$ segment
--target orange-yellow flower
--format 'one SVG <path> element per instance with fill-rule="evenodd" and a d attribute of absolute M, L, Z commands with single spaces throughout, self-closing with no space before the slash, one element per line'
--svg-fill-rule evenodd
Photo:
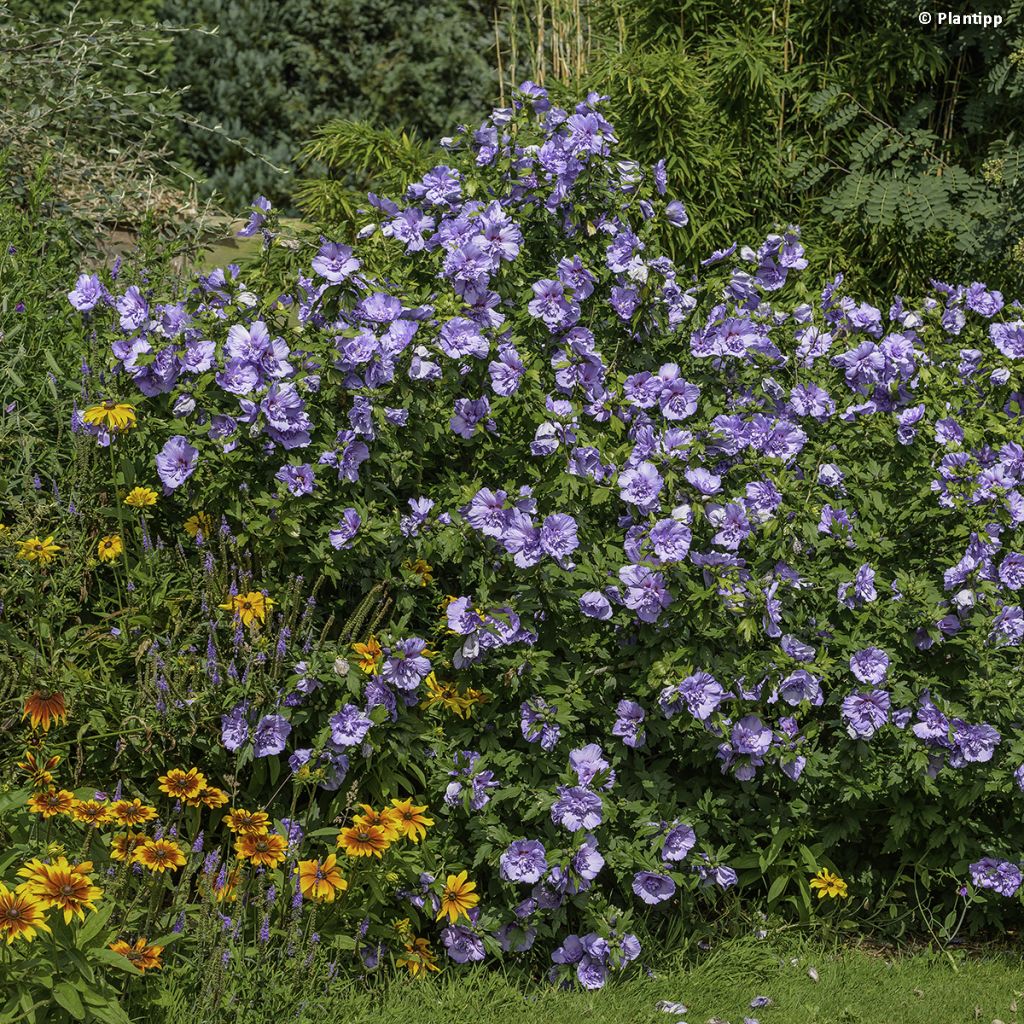
<path fill-rule="evenodd" d="M 838 898 L 843 899 L 848 898 L 848 887 L 846 881 L 824 868 L 809 880 L 811 889 L 817 890 L 818 899 L 822 899 L 827 896 L 831 899 Z"/>
<path fill-rule="evenodd" d="M 35 729 L 41 725 L 43 732 L 47 732 L 52 722 L 66 723 L 67 719 L 66 705 L 63 693 L 54 691 L 43 691 L 37 690 L 26 699 L 22 719 L 29 718 L 31 728 Z"/>
<path fill-rule="evenodd" d="M 471 713 L 474 706 L 484 704 L 487 699 L 484 692 L 475 688 L 469 687 L 462 694 L 461 699 L 465 707 L 465 714 L 462 716 L 468 718 Z"/>
<path fill-rule="evenodd" d="M 433 567 L 422 558 L 412 560 L 406 560 L 401 567 L 414 576 L 418 577 L 420 587 L 426 587 L 433 579 Z"/>
<path fill-rule="evenodd" d="M 18 876 L 27 880 L 19 884 L 16 891 L 20 892 L 27 891 L 31 882 L 35 880 L 45 878 L 44 870 L 48 865 L 38 857 L 32 857 L 17 872 Z M 91 863 L 89 866 L 91 871 Z"/>
<path fill-rule="evenodd" d="M 133 945 L 129 945 L 126 941 L 120 940 L 110 944 L 109 948 L 125 957 L 141 972 L 152 969 L 158 969 L 162 967 L 161 957 L 164 947 L 155 945 L 149 946 L 145 937 L 139 937 Z"/>
<path fill-rule="evenodd" d="M 110 854 L 112 859 L 123 862 L 132 862 L 135 858 L 135 854 L 139 846 L 148 838 L 144 833 L 136 832 L 129 832 L 115 836 L 112 840 Z"/>
<path fill-rule="evenodd" d="M 95 426 L 105 426 L 110 430 L 117 432 L 123 432 L 137 425 L 135 407 L 128 403 L 120 403 L 113 400 L 108 400 L 86 409 L 82 416 L 84 423 Z"/>
<path fill-rule="evenodd" d="M 18 554 L 19 557 L 29 561 L 37 561 L 43 565 L 47 565 L 55 559 L 58 552 L 64 549 L 54 543 L 54 538 L 51 534 L 43 540 L 38 537 L 31 538 L 21 542 Z"/>
<path fill-rule="evenodd" d="M 240 835 L 266 835 L 269 831 L 270 819 L 267 813 L 263 811 L 248 811 L 243 809 L 233 808 L 223 819 L 225 825 L 233 832 Z"/>
<path fill-rule="evenodd" d="M 382 654 L 382 649 L 376 637 L 371 636 L 366 643 L 352 643 L 352 649 L 359 657 L 358 667 L 366 674 L 374 674 L 378 661 Z"/>
<path fill-rule="evenodd" d="M 111 821 L 110 805 L 104 801 L 90 800 L 79 800 L 75 799 L 71 809 L 71 816 L 80 823 L 97 828 L 107 824 Z"/>
<path fill-rule="evenodd" d="M 439 705 L 447 708 L 462 718 L 468 718 L 474 704 L 482 702 L 482 695 L 479 690 L 469 689 L 464 693 L 460 693 L 454 684 L 438 680 L 434 672 L 430 672 L 425 679 L 427 694 L 420 707 L 427 708 Z"/>
<path fill-rule="evenodd" d="M 442 892 L 437 920 L 447 917 L 450 923 L 454 924 L 460 916 L 468 916 L 468 911 L 479 903 L 479 896 L 475 891 L 476 883 L 468 881 L 468 872 L 464 870 L 457 875 L 448 875 Z"/>
<path fill-rule="evenodd" d="M 113 562 L 123 551 L 123 543 L 121 537 L 117 535 L 108 535 L 101 538 L 97 547 L 97 554 L 100 560 L 106 562 Z"/>
<path fill-rule="evenodd" d="M 207 785 L 206 778 L 198 768 L 193 767 L 186 770 L 177 768 L 169 770 L 166 775 L 160 776 L 158 780 L 160 784 L 159 789 L 169 796 L 183 800 L 195 798 Z"/>
<path fill-rule="evenodd" d="M 397 840 L 400 834 L 397 822 L 397 814 L 393 808 L 384 808 L 378 811 L 366 804 L 360 804 L 363 813 L 353 816 L 354 825 L 363 826 L 378 826 L 384 830 L 385 838 L 390 842 Z"/>
<path fill-rule="evenodd" d="M 31 811 L 40 815 L 45 819 L 49 819 L 59 814 L 67 814 L 71 812 L 75 799 L 73 792 L 68 790 L 49 788 L 35 793 L 28 799 L 27 803 Z"/>
<path fill-rule="evenodd" d="M 390 844 L 385 831 L 381 826 L 373 825 L 356 825 L 340 831 L 337 840 L 337 845 L 342 848 L 348 856 L 376 856 L 379 860 Z"/>
<path fill-rule="evenodd" d="M 201 532 L 204 538 L 210 538 L 212 535 L 212 523 L 210 517 L 204 512 L 199 512 L 189 517 L 184 523 L 183 526 L 184 531 L 190 536 L 194 538 Z"/>
<path fill-rule="evenodd" d="M 17 938 L 23 938 L 27 941 L 32 941 L 37 930 L 51 932 L 49 927 L 44 921 L 44 906 L 41 900 L 27 892 L 13 892 L 0 882 L 0 938 L 5 938 L 8 946 Z"/>
<path fill-rule="evenodd" d="M 156 491 L 147 487 L 137 486 L 128 493 L 124 500 L 124 504 L 137 509 L 141 509 L 153 506 L 156 504 L 158 496 Z"/>
<path fill-rule="evenodd" d="M 404 800 L 392 799 L 392 805 L 397 815 L 396 823 L 400 834 L 416 843 L 426 836 L 426 827 L 434 824 L 433 819 L 428 818 L 423 812 L 427 811 L 427 806 L 414 806 L 410 800 Z"/>
<path fill-rule="evenodd" d="M 275 834 L 247 834 L 240 837 L 235 844 L 235 851 L 240 859 L 247 859 L 258 865 L 270 868 L 275 867 L 285 859 L 287 844 L 287 840 L 282 836 Z"/>
<path fill-rule="evenodd" d="M 240 869 L 236 867 L 229 872 L 222 885 L 214 884 L 212 888 L 213 894 L 218 902 L 233 902 L 237 900 L 237 894 L 236 890 L 241 877 Z"/>
<path fill-rule="evenodd" d="M 54 907 L 62 911 L 65 923 L 70 923 L 72 917 L 77 916 L 84 921 L 84 910 L 96 911 L 95 902 L 103 892 L 91 882 L 88 873 L 92 866 L 90 861 L 79 865 L 70 865 L 64 856 L 60 856 L 51 864 L 32 863 L 18 874 L 28 873 L 28 881 L 20 888 L 39 899 L 45 908 Z"/>
<path fill-rule="evenodd" d="M 201 792 L 197 802 L 210 809 L 215 809 L 225 805 L 229 799 L 228 794 L 223 790 L 217 787 L 209 786 Z M 197 805 L 192 800 L 186 802 L 191 806 Z"/>
<path fill-rule="evenodd" d="M 37 757 L 33 751 L 26 751 L 22 761 L 17 762 L 17 768 L 28 777 L 34 788 L 41 788 L 47 786 L 55 780 L 52 771 L 60 762 L 62 758 L 58 755 L 54 755 L 43 760 Z"/>
<path fill-rule="evenodd" d="M 267 613 L 274 607 L 275 603 L 271 598 L 258 591 L 252 591 L 232 596 L 219 608 L 230 611 L 239 618 L 244 626 L 258 628 L 265 622 Z"/>
<path fill-rule="evenodd" d="M 147 839 L 139 845 L 135 852 L 134 857 L 135 862 L 140 864 L 152 871 L 162 873 L 167 870 L 172 870 L 184 865 L 186 861 L 182 848 L 175 842 L 163 839 Z"/>
<path fill-rule="evenodd" d="M 299 877 L 299 887 L 304 897 L 323 902 L 333 902 L 337 893 L 344 892 L 349 886 L 336 865 L 336 855 L 330 853 L 322 863 L 315 859 L 300 861 L 296 869 Z"/>
<path fill-rule="evenodd" d="M 142 803 L 138 798 L 130 800 L 124 799 L 117 801 L 110 805 L 109 811 L 113 820 L 124 826 L 135 826 L 153 820 L 157 815 L 156 808 Z"/>
<path fill-rule="evenodd" d="M 397 966 L 406 968 L 413 978 L 428 972 L 436 972 L 440 969 L 436 966 L 436 955 L 431 951 L 429 941 L 424 938 L 416 938 L 405 945 L 403 954 L 396 959 Z"/>

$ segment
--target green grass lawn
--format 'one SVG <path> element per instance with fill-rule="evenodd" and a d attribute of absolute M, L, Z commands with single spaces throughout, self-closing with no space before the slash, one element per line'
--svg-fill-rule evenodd
<path fill-rule="evenodd" d="M 287 1018 L 305 1024 L 552 1024 L 721 1024 L 743 1024 L 745 1016 L 766 1024 L 965 1024 L 969 1022 L 1021 1024 L 1016 1006 L 1024 1004 L 1024 951 L 947 956 L 919 953 L 912 955 L 853 948 L 827 949 L 819 944 L 778 944 L 747 940 L 727 943 L 689 968 L 656 972 L 656 977 L 634 977 L 595 993 L 559 991 L 546 984 L 526 982 L 485 967 L 450 969 L 424 980 L 400 979 L 373 991 L 359 990 L 340 983 L 329 993 L 307 991 L 303 997 L 277 999 L 271 983 L 243 1009 L 223 1008 L 217 1024 L 258 1024 Z M 182 1003 L 166 1017 L 168 1024 L 194 1021 L 188 1006 Z M 660 1000 L 686 1004 L 687 1013 L 667 1012 L 658 1007 Z M 749 1007 L 755 996 L 769 996 L 772 1005 L 754 1010 Z M 234 986 L 236 993 L 252 989 L 245 983 Z"/>
<path fill-rule="evenodd" d="M 673 1024 L 683 1018 L 691 1024 L 703 1024 L 711 1018 L 742 1024 L 744 1017 L 754 1017 L 763 1024 L 958 1024 L 972 1021 L 1018 1023 L 1017 1001 L 1024 1003 L 1024 959 L 1007 955 L 966 959 L 954 967 L 948 960 L 921 956 L 891 958 L 855 949 L 832 955 L 813 948 L 782 953 L 767 946 L 747 943 L 725 946 L 694 968 L 653 978 L 639 978 L 597 993 L 559 992 L 544 988 L 527 995 L 500 976 L 481 974 L 471 982 L 454 973 L 425 985 L 392 987 L 380 1008 L 363 1010 L 353 1005 L 351 1013 L 332 1018 L 349 1024 L 421 1024 L 632 1024 Z M 656 1008 L 660 1000 L 685 1003 L 688 1013 L 667 1013 Z M 751 1010 L 750 1001 L 759 995 L 771 997 L 771 1006 Z M 812 967 L 819 976 L 816 983 L 808 973 Z"/>

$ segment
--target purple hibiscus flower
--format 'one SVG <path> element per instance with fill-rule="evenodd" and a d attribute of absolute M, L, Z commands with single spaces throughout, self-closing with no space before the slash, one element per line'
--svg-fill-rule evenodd
<path fill-rule="evenodd" d="M 711 674 L 703 671 L 686 677 L 675 686 L 666 688 L 659 699 L 659 703 L 666 717 L 670 718 L 681 710 L 684 703 L 692 716 L 701 721 L 707 721 L 720 704 L 731 697 Z"/>
<path fill-rule="evenodd" d="M 69 302 L 74 308 L 82 312 L 91 311 L 102 300 L 104 291 L 98 276 L 94 275 L 81 274 L 78 278 L 74 289 L 68 293 Z"/>
<path fill-rule="evenodd" d="M 667 562 L 683 561 L 688 553 L 692 539 L 692 533 L 690 528 L 682 522 L 672 519 L 663 519 L 654 524 L 650 532 L 650 540 L 656 556 L 662 561 Z"/>
<path fill-rule="evenodd" d="M 521 714 L 521 733 L 528 742 L 538 742 L 543 750 L 550 752 L 556 745 L 561 732 L 560 726 L 553 720 L 558 711 L 557 706 L 549 705 L 542 698 L 536 697 L 522 703 L 520 710 Z"/>
<path fill-rule="evenodd" d="M 593 836 L 589 836 L 574 855 L 571 863 L 572 869 L 584 883 L 589 883 L 595 879 L 605 864 L 605 860 L 597 848 L 597 841 Z M 585 886 L 578 886 L 581 891 Z"/>
<path fill-rule="evenodd" d="M 356 705 L 346 704 L 340 711 L 330 717 L 329 722 L 332 741 L 341 747 L 350 747 L 361 743 L 372 726 L 372 722 Z"/>
<path fill-rule="evenodd" d="M 584 615 L 595 619 L 604 620 L 611 618 L 612 614 L 612 606 L 606 597 L 598 591 L 588 591 L 579 597 L 579 608 Z"/>
<path fill-rule="evenodd" d="M 451 925 L 442 930 L 441 938 L 449 957 L 456 963 L 479 962 L 485 958 L 485 948 L 482 939 L 468 928 L 458 925 Z"/>
<path fill-rule="evenodd" d="M 407 691 L 415 690 L 420 683 L 431 671 L 431 661 L 421 653 L 426 649 L 426 641 L 414 637 L 397 643 L 392 649 L 391 656 L 384 661 L 381 674 L 387 680 L 400 689 Z"/>
<path fill-rule="evenodd" d="M 337 527 L 329 532 L 330 543 L 335 549 L 340 550 L 350 548 L 354 539 L 360 528 L 362 522 L 361 518 L 354 508 L 346 508 L 342 514 L 342 518 Z"/>
<path fill-rule="evenodd" d="M 539 533 L 539 543 L 542 550 L 565 568 L 569 569 L 573 567 L 568 557 L 579 545 L 576 520 L 570 515 L 557 513 L 546 517 Z"/>
<path fill-rule="evenodd" d="M 773 737 L 772 731 L 755 715 L 749 715 L 742 718 L 733 725 L 730 735 L 731 747 L 736 754 L 762 757 L 770 749 Z"/>
<path fill-rule="evenodd" d="M 454 414 L 450 420 L 450 428 L 459 436 L 469 440 L 473 437 L 476 427 L 490 412 L 489 400 L 485 396 L 475 400 L 465 399 L 456 399 L 454 403 Z"/>
<path fill-rule="evenodd" d="M 230 712 L 222 717 L 222 742 L 229 751 L 233 752 L 239 749 L 246 741 L 249 735 L 249 727 L 247 719 L 248 702 L 242 702 L 234 707 Z"/>
<path fill-rule="evenodd" d="M 973 884 L 979 888 L 988 889 L 1009 898 L 1014 896 L 1022 883 L 1022 872 L 1018 866 L 1010 862 L 990 857 L 986 857 L 968 866 Z"/>
<path fill-rule="evenodd" d="M 860 739 L 870 739 L 878 729 L 888 721 L 891 702 L 889 693 L 881 689 L 851 693 L 842 703 L 841 714 L 850 737 Z"/>
<path fill-rule="evenodd" d="M 553 822 L 571 831 L 592 830 L 602 823 L 602 802 L 598 795 L 580 786 L 558 786 L 558 798 L 550 809 Z"/>
<path fill-rule="evenodd" d="M 489 342 L 482 335 L 476 323 L 464 317 L 455 317 L 444 324 L 439 333 L 438 342 L 440 348 L 449 358 L 462 359 L 470 356 L 482 359 L 488 356 L 490 348 Z"/>
<path fill-rule="evenodd" d="M 160 478 L 168 492 L 174 490 L 183 484 L 194 472 L 198 459 L 198 450 L 190 445 L 184 436 L 176 435 L 168 440 L 156 457 L 157 471 Z"/>
<path fill-rule="evenodd" d="M 820 706 L 823 701 L 823 696 L 818 678 L 803 669 L 797 669 L 788 676 L 779 686 L 779 696 L 788 704 L 795 707 L 803 701 L 808 701 L 814 706 Z"/>
<path fill-rule="evenodd" d="M 253 733 L 254 756 L 258 758 L 283 753 L 287 738 L 293 726 L 283 716 L 272 714 L 263 717 L 257 725 Z"/>
<path fill-rule="evenodd" d="M 514 840 L 500 858 L 500 874 L 503 880 L 524 883 L 537 883 L 548 870 L 545 847 L 538 840 Z"/>
<path fill-rule="evenodd" d="M 619 475 L 618 482 L 621 499 L 626 503 L 635 505 L 642 511 L 648 511 L 656 507 L 664 482 L 653 463 L 642 461 L 635 468 L 626 470 Z"/>
<path fill-rule="evenodd" d="M 297 497 L 312 494 L 315 485 L 312 466 L 308 464 L 302 464 L 297 466 L 287 465 L 282 466 L 275 475 L 275 479 L 285 484 L 288 492 Z"/>
<path fill-rule="evenodd" d="M 622 603 L 635 612 L 638 618 L 645 622 L 656 622 L 664 609 L 672 604 L 673 598 L 664 585 L 664 576 L 642 565 L 629 565 L 619 570 L 619 578 L 627 587 Z"/>
<path fill-rule="evenodd" d="M 851 671 L 858 681 L 865 685 L 878 686 L 885 680 L 890 664 L 888 654 L 876 647 L 868 647 L 853 654 L 850 658 L 850 667 Z"/>
<path fill-rule="evenodd" d="M 570 767 L 575 771 L 580 786 L 588 787 L 600 773 L 607 773 L 601 788 L 610 789 L 614 783 L 615 773 L 610 768 L 608 761 L 604 759 L 602 751 L 598 744 L 591 743 L 581 748 L 571 751 L 569 757 Z"/>
<path fill-rule="evenodd" d="M 351 247 L 337 243 L 327 242 L 321 246 L 316 257 L 312 261 L 313 270 L 332 284 L 336 284 L 348 278 L 360 268 L 360 261 L 353 256 Z"/>
<path fill-rule="evenodd" d="M 619 701 L 616 710 L 616 720 L 612 728 L 612 734 L 621 738 L 624 745 L 631 748 L 638 749 L 644 746 L 646 735 L 643 725 L 645 717 L 645 711 L 638 703 L 624 699 Z"/>
<path fill-rule="evenodd" d="M 676 891 L 676 884 L 670 877 L 663 875 L 646 871 L 641 871 L 635 874 L 632 884 L 633 892 L 648 905 L 655 905 L 671 899 Z"/>
<path fill-rule="evenodd" d="M 692 827 L 686 824 L 679 824 L 672 827 L 665 837 L 661 853 L 662 859 L 667 862 L 676 862 L 684 860 L 696 843 L 696 835 Z"/>

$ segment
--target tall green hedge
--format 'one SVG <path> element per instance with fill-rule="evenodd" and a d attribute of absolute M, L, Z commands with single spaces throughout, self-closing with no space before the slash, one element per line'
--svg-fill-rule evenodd
<path fill-rule="evenodd" d="M 498 89 L 493 57 L 493 12 L 483 0 L 291 0 L 167 0 L 161 16 L 176 25 L 201 28 L 178 38 L 171 85 L 187 89 L 182 106 L 202 123 L 223 125 L 226 135 L 244 141 L 251 152 L 221 136 L 196 128 L 187 129 L 187 152 L 231 207 L 245 206 L 259 192 L 288 207 L 295 183 L 293 156 L 318 126 L 335 117 L 357 118 L 410 130 L 430 138 L 445 133 L 486 107 Z"/>

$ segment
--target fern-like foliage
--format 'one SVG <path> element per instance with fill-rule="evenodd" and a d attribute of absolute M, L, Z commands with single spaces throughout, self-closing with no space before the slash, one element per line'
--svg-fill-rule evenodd
<path fill-rule="evenodd" d="M 992 248 L 1006 250 L 1008 239 L 997 240 L 994 235 L 1013 231 L 1015 218 L 1005 207 L 1005 195 L 992 181 L 954 161 L 951 149 L 934 129 L 913 126 L 926 111 L 922 108 L 904 114 L 900 125 L 888 123 L 871 112 L 852 95 L 834 86 L 814 95 L 807 108 L 811 123 L 819 128 L 817 154 L 803 153 L 786 168 L 793 188 L 815 199 L 851 265 L 867 264 L 871 274 L 899 286 L 928 271 L 924 259 L 937 258 L 952 271 L 991 262 Z M 991 265 L 990 273 L 999 274 L 998 266 Z"/>

